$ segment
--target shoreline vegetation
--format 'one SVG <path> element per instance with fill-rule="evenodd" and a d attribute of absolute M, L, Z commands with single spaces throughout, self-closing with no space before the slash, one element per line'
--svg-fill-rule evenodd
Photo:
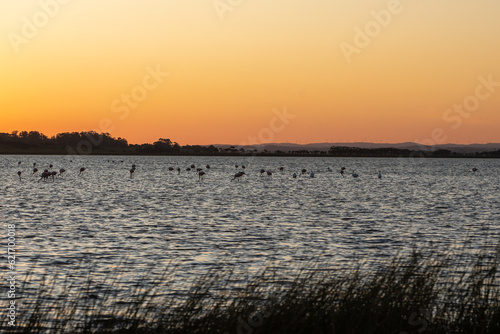
<path fill-rule="evenodd" d="M 162 138 L 151 144 L 129 144 L 126 139 L 112 137 L 109 133 L 84 132 L 60 133 L 52 137 L 48 137 L 36 131 L 14 131 L 10 133 L 0 133 L 0 154 L 19 155 L 120 155 L 125 156 L 129 155 L 190 156 L 249 156 L 306 157 L 361 157 L 424 158 L 500 158 L 500 150 L 469 153 L 460 153 L 445 149 L 427 150 L 429 149 L 416 150 L 393 148 L 366 148 L 339 146 L 333 146 L 326 150 L 300 150 L 286 151 L 276 150 L 272 151 L 244 148 L 236 146 L 218 147 L 211 145 L 188 145 L 182 146 L 168 139 Z"/>
<path fill-rule="evenodd" d="M 130 291 L 120 294 L 116 293 L 124 267 L 103 278 L 85 269 L 67 272 L 61 267 L 47 274 L 35 284 L 33 272 L 27 272 L 16 303 L 19 311 L 14 328 L 7 326 L 6 317 L 0 322 L 0 329 L 18 333 L 107 333 L 111 334 L 188 333 L 252 334 L 265 333 L 385 333 L 407 334 L 412 333 L 500 333 L 500 291 L 498 271 L 500 256 L 499 247 L 485 247 L 477 256 L 466 259 L 447 253 L 413 251 L 408 254 L 394 257 L 367 272 L 360 261 L 354 261 L 346 268 L 315 266 L 314 261 L 306 269 L 298 270 L 285 282 L 277 275 L 279 270 L 269 267 L 249 277 L 238 277 L 230 266 L 219 264 L 220 268 L 209 271 L 188 285 L 183 294 L 177 294 L 172 286 L 179 282 L 176 276 L 178 266 L 171 265 L 161 273 L 143 272 L 144 277 L 127 283 Z M 76 282 L 75 277 L 79 278 L 84 282 Z M 227 282 L 237 282 L 235 287 Z"/>

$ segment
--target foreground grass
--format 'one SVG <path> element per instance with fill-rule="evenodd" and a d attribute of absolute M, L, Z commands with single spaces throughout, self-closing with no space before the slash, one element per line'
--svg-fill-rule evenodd
<path fill-rule="evenodd" d="M 293 281 L 281 282 L 277 272 L 269 267 L 236 287 L 232 283 L 238 280 L 230 269 L 210 272 L 191 285 L 188 293 L 174 296 L 172 288 L 176 267 L 167 269 L 162 275 L 145 275 L 145 279 L 134 285 L 126 296 L 115 295 L 112 287 L 118 283 L 117 274 L 96 283 L 89 273 L 84 287 L 67 276 L 62 278 L 47 275 L 34 293 L 23 293 L 23 297 L 17 300 L 20 308 L 15 329 L 7 326 L 7 321 L 2 315 L 1 332 L 24 333 L 324 333 L 500 333 L 500 289 L 498 275 L 499 251 L 484 253 L 465 266 L 447 255 L 422 255 L 416 252 L 404 257 L 398 257 L 373 272 L 367 272 L 358 267 L 345 270 L 328 271 L 318 267 L 297 272 Z"/>

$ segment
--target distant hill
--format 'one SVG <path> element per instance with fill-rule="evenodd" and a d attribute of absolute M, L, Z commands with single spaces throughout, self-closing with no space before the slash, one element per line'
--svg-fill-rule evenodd
<path fill-rule="evenodd" d="M 242 148 L 246 150 L 251 150 L 256 149 L 258 153 L 266 150 L 270 152 L 282 151 L 283 152 L 307 150 L 310 151 L 328 151 L 332 146 L 364 148 L 368 149 L 385 148 L 395 148 L 400 149 L 432 151 L 439 150 L 448 150 L 452 152 L 467 154 L 467 153 L 495 151 L 496 150 L 500 150 L 500 143 L 474 144 L 465 145 L 459 144 L 446 144 L 431 146 L 423 145 L 411 142 L 399 143 L 380 143 L 358 142 L 351 143 L 315 143 L 305 144 L 283 143 L 274 143 L 251 145 L 231 145 L 217 144 L 212 146 L 224 149 L 233 146 L 238 149 Z"/>

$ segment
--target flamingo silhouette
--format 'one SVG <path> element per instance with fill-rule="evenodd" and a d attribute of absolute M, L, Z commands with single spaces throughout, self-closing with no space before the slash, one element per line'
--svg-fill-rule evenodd
<path fill-rule="evenodd" d="M 79 176 L 87 169 L 85 167 L 81 167 L 80 169 Z"/>
<path fill-rule="evenodd" d="M 52 175 L 51 174 L 46 168 L 46 171 L 45 169 L 43 173 L 42 171 L 41 177 L 38 181 L 38 182 L 43 179 L 44 180 L 48 180 L 48 177 Z"/>
<path fill-rule="evenodd" d="M 239 172 L 235 174 L 233 179 L 230 181 L 236 180 L 234 179 L 238 179 L 238 181 L 240 181 L 240 177 L 243 177 L 241 176 L 246 175 L 245 172 Z"/>
<path fill-rule="evenodd" d="M 22 172 L 20 171 L 18 171 L 17 174 L 19 178 L 20 182 L 21 180 L 21 176 Z"/>
<path fill-rule="evenodd" d="M 199 171 L 198 173 L 199 177 L 199 181 L 202 181 L 204 176 L 206 173 L 203 171 Z"/>

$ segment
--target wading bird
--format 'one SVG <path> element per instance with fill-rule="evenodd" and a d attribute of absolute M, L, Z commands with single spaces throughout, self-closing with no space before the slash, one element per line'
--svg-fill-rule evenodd
<path fill-rule="evenodd" d="M 210 165 L 208 163 L 206 166 L 206 169 L 210 169 Z"/>
<path fill-rule="evenodd" d="M 169 167 L 168 170 L 170 171 L 174 171 L 174 168 L 173 167 Z"/>
<path fill-rule="evenodd" d="M 38 181 L 38 182 L 43 179 L 44 180 L 48 180 L 48 177 L 52 175 L 51 174 L 48 170 L 44 170 L 44 172 L 42 172 L 41 177 Z"/>
<path fill-rule="evenodd" d="M 233 179 L 230 181 L 234 181 L 232 180 L 238 179 L 239 182 L 240 178 L 241 177 L 246 174 L 244 173 L 246 172 L 239 172 L 235 174 Z"/>
<path fill-rule="evenodd" d="M 302 169 L 301 171 L 301 175 L 304 175 L 307 171 L 307 169 Z"/>
<path fill-rule="evenodd" d="M 199 177 L 199 181 L 202 181 L 204 176 L 206 173 L 203 171 L 199 171 L 198 173 Z"/>
<path fill-rule="evenodd" d="M 83 172 L 87 169 L 85 167 L 81 167 L 80 169 L 79 176 L 83 173 L 81 172 Z"/>
<path fill-rule="evenodd" d="M 38 169 L 37 168 L 33 168 L 33 172 L 32 175 L 33 175 L 38 172 Z"/>
<path fill-rule="evenodd" d="M 473 169 L 472 167 L 472 170 L 474 173 L 478 171 L 478 169 L 474 167 Z"/>
<path fill-rule="evenodd" d="M 340 173 L 344 178 L 344 172 L 346 168 L 347 167 L 342 167 L 340 171 Z"/>
<path fill-rule="evenodd" d="M 193 164 L 189 167 L 191 167 L 191 169 L 195 169 L 195 165 Z"/>
<path fill-rule="evenodd" d="M 280 167 L 279 169 L 281 173 L 282 172 L 284 171 L 284 167 Z"/>
<path fill-rule="evenodd" d="M 266 171 L 263 169 L 261 169 L 260 172 L 260 176 L 262 176 Z"/>
<path fill-rule="evenodd" d="M 270 171 L 268 171 L 266 172 L 268 176 L 272 176 L 273 173 Z"/>
<path fill-rule="evenodd" d="M 179 175 L 181 171 L 181 170 L 178 166 L 177 169 Z"/>
<path fill-rule="evenodd" d="M 17 174 L 19 178 L 19 180 L 21 180 L 21 176 L 22 172 L 20 171 L 18 171 Z"/>
<path fill-rule="evenodd" d="M 59 171 L 59 176 L 63 176 L 61 175 L 67 171 L 63 168 L 62 167 Z"/>
<path fill-rule="evenodd" d="M 382 175 L 380 171 L 378 173 L 378 178 L 381 179 L 382 177 Z"/>
<path fill-rule="evenodd" d="M 131 179 L 134 178 L 134 174 L 135 170 L 136 169 L 132 168 L 130 170 L 130 177 Z"/>

